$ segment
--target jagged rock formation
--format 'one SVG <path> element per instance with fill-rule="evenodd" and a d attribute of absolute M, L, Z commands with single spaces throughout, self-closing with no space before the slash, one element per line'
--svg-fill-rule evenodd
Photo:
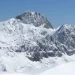
<path fill-rule="evenodd" d="M 47 19 L 48 18 L 46 18 L 41 14 L 37 12 L 33 12 L 27 11 L 26 12 L 16 17 L 18 19 L 22 21 L 23 23 L 28 24 L 32 24 L 36 26 L 37 27 L 43 25 L 45 26 L 43 27 L 49 28 L 53 28 L 51 24 Z"/>

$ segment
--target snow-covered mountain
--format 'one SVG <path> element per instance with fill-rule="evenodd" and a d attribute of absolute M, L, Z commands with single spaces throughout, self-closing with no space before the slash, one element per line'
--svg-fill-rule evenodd
<path fill-rule="evenodd" d="M 57 65 L 67 62 L 75 60 L 74 58 L 75 56 L 75 27 L 71 25 L 66 24 L 61 26 L 56 29 L 54 29 L 49 21 L 44 16 L 39 13 L 35 12 L 30 12 L 28 11 L 20 15 L 15 18 L 13 18 L 3 22 L 0 22 L 0 72 L 4 72 L 2 71 L 9 72 L 20 72 L 36 74 L 44 71 Z"/>
<path fill-rule="evenodd" d="M 65 24 L 66 25 L 62 25 L 53 35 L 55 44 L 57 45 L 58 49 L 59 50 L 63 52 L 64 53 L 69 54 L 67 55 L 71 55 L 75 54 L 75 27 L 71 25 Z M 60 48 L 60 46 L 61 46 L 61 47 Z"/>
<path fill-rule="evenodd" d="M 36 26 L 37 27 L 43 25 L 44 25 L 45 28 L 53 28 L 51 24 L 47 19 L 46 17 L 45 17 L 41 14 L 37 12 L 33 12 L 27 11 L 26 12 L 16 17 L 16 19 L 18 19 L 22 22 L 26 24 L 32 24 Z"/>

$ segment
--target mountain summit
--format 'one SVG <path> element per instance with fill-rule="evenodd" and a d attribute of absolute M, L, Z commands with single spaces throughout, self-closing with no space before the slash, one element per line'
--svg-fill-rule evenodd
<path fill-rule="evenodd" d="M 36 26 L 37 27 L 43 25 L 44 25 L 45 28 L 53 28 L 51 24 L 47 19 L 47 18 L 43 16 L 43 15 L 37 12 L 33 12 L 27 11 L 26 12 L 16 17 L 18 19 L 24 23 L 27 24 L 32 24 Z"/>

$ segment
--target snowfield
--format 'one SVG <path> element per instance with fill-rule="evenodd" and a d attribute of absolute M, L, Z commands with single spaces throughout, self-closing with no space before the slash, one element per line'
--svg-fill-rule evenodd
<path fill-rule="evenodd" d="M 63 64 L 52 69 L 46 71 L 40 74 L 37 74 L 38 75 L 75 75 L 75 61 L 69 63 Z M 1 73 L 0 75 L 34 75 L 32 74 L 27 74 L 15 73 Z M 35 75 L 36 75 L 36 74 L 35 74 Z"/>
<path fill-rule="evenodd" d="M 46 71 L 38 75 L 75 75 L 75 61 L 73 62 L 67 63 L 54 68 Z"/>
<path fill-rule="evenodd" d="M 1 75 L 26 75 L 28 74 L 16 73 L 4 73 L 0 74 Z"/>

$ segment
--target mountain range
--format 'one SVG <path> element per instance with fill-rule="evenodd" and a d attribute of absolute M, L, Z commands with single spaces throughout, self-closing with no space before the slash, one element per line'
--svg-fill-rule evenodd
<path fill-rule="evenodd" d="M 44 71 L 48 69 L 56 66 L 63 63 L 75 60 L 74 58 L 75 56 L 75 26 L 74 26 L 67 24 L 62 25 L 55 29 L 52 25 L 48 20 L 48 19 L 41 14 L 42 13 L 34 12 L 26 11 L 26 12 L 22 14 L 10 19 L 6 21 L 0 22 L 0 72 L 20 72 L 36 74 Z"/>

